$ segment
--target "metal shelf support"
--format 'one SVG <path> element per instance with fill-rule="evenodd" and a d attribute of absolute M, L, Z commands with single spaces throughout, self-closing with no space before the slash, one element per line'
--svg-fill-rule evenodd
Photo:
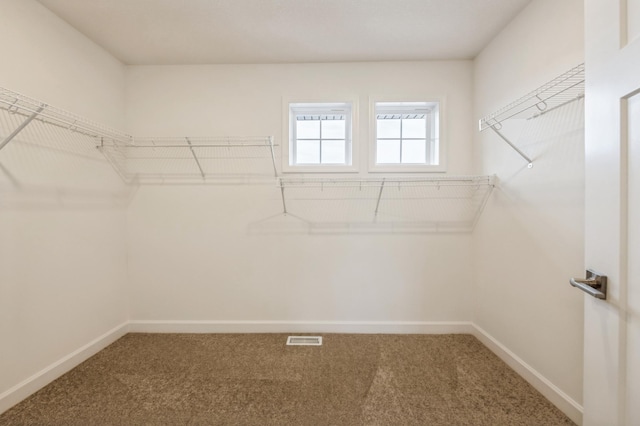
<path fill-rule="evenodd" d="M 533 119 L 577 100 L 584 98 L 585 86 L 585 64 L 580 64 L 524 96 L 479 120 L 479 130 L 482 131 L 490 128 L 504 141 L 528 162 L 529 169 L 533 166 L 533 161 L 518 148 L 501 132 L 503 121 L 515 118 Z"/>
<path fill-rule="evenodd" d="M 527 168 L 532 168 L 533 166 L 533 161 L 518 148 L 505 136 L 494 126 L 491 126 L 491 129 L 503 140 L 512 148 L 522 157 L 528 162 Z"/>
<path fill-rule="evenodd" d="M 189 138 L 185 138 L 185 139 L 189 146 L 190 151 L 193 156 L 201 175 L 203 179 L 206 179 L 205 174 L 200 163 L 196 154 L 193 148 L 193 146 Z"/>
<path fill-rule="evenodd" d="M 277 178 L 278 176 L 278 171 L 277 171 L 275 155 L 274 150 L 273 136 L 269 136 L 268 141 L 269 141 L 269 145 L 271 156 L 274 174 L 274 177 Z"/>
<path fill-rule="evenodd" d="M 287 209 L 285 197 L 284 186 L 282 179 L 280 181 L 280 186 L 281 194 L 283 209 L 283 214 L 287 215 Z"/>
<path fill-rule="evenodd" d="M 34 112 L 23 122 L 9 135 L 0 143 L 0 150 L 3 148 L 22 131 L 25 127 L 43 111 L 46 106 L 43 104 Z"/>
<path fill-rule="evenodd" d="M 86 155 L 85 142 L 98 149 L 126 184 L 198 183 L 203 184 L 240 184 L 251 183 L 270 184 L 279 177 L 276 159 L 279 155 L 273 137 L 240 136 L 224 137 L 155 137 L 137 138 L 0 86 L 0 116 L 4 140 L 0 138 L 0 149 L 4 148 L 33 121 L 40 125 L 39 131 L 52 133 L 43 138 L 37 134 L 28 134 L 44 145 L 60 142 L 57 146 L 66 152 Z M 197 168 L 193 167 L 194 160 Z M 83 141 L 77 144 L 72 142 Z"/>
<path fill-rule="evenodd" d="M 383 178 L 381 184 L 380 189 L 377 200 L 375 209 L 374 216 L 377 216 L 378 214 L 380 202 L 382 195 L 385 183 L 385 178 Z"/>
<path fill-rule="evenodd" d="M 307 230 L 311 228 L 323 232 L 389 232 L 415 230 L 419 232 L 471 232 L 495 184 L 494 176 L 463 176 L 413 177 L 355 178 L 297 177 L 281 177 L 278 184 L 282 198 L 282 213 L 305 222 Z"/>

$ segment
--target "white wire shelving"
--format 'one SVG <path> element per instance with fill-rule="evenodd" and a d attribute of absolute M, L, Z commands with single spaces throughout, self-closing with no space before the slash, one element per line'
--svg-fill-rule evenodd
<path fill-rule="evenodd" d="M 254 183 L 263 181 L 272 182 L 277 176 L 276 160 L 278 145 L 273 143 L 273 137 L 245 137 L 147 138 L 133 138 L 132 143 L 127 145 L 104 146 L 103 151 L 111 163 L 126 181 L 136 181 L 143 184 L 182 182 L 201 183 Z"/>
<path fill-rule="evenodd" d="M 78 133 L 97 140 L 103 140 L 113 144 L 127 144 L 131 137 L 123 133 L 111 128 L 55 107 L 46 104 L 13 91 L 0 87 L 0 109 L 7 113 L 23 119 L 17 127 L 0 141 L 0 150 L 7 144 L 34 120 L 40 123 L 57 127 L 61 129 Z"/>
<path fill-rule="evenodd" d="M 467 232 L 472 230 L 494 186 L 494 178 L 490 176 L 386 177 L 374 178 L 319 178 L 281 177 L 277 167 L 280 152 L 272 137 L 201 137 L 137 138 L 6 89 L 0 88 L 0 151 L 10 143 L 20 144 L 21 150 L 9 149 L 9 157 L 37 150 L 51 154 L 33 157 L 33 164 L 26 158 L 10 163 L 18 168 L 11 171 L 0 162 L 0 175 L 5 176 L 10 193 L 19 194 L 12 203 L 31 207 L 44 194 L 57 199 L 67 188 L 61 187 L 48 192 L 46 187 L 30 185 L 38 190 L 26 194 L 22 179 L 38 174 L 46 182 L 46 173 L 55 173 L 55 160 L 60 152 L 99 161 L 106 159 L 126 183 L 145 184 L 201 183 L 210 184 L 261 183 L 277 184 L 276 190 L 280 193 L 282 210 L 280 216 L 299 219 L 309 229 L 321 232 L 352 230 Z M 76 204 L 92 207 L 99 204 L 89 197 L 93 194 L 77 187 L 68 198 Z M 102 198 L 111 199 L 112 195 L 107 192 Z M 64 175 L 73 180 L 73 174 Z"/>
<path fill-rule="evenodd" d="M 262 181 L 272 182 L 277 176 L 276 159 L 278 146 L 271 137 L 215 137 L 137 138 L 4 88 L 0 88 L 0 151 L 13 140 L 45 148 L 86 156 L 94 155 L 97 147 L 126 183 L 139 183 L 144 184 L 182 182 L 227 183 L 251 183 Z"/>
<path fill-rule="evenodd" d="M 528 162 L 529 169 L 533 166 L 533 161 L 507 138 L 501 131 L 504 121 L 510 119 L 532 119 L 561 107 L 569 103 L 583 98 L 585 91 L 585 64 L 580 64 L 524 96 L 479 120 L 479 131 L 491 129 L 503 140 Z"/>
<path fill-rule="evenodd" d="M 370 230 L 454 232 L 468 232 L 473 229 L 495 184 L 495 176 L 447 176 L 443 177 L 404 177 L 382 178 L 280 178 L 279 182 L 282 198 L 282 214 L 292 216 L 306 224 L 308 230 L 321 232 Z"/>

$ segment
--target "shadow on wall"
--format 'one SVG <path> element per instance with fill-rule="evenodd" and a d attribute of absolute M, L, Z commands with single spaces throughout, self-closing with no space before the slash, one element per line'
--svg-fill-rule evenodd
<path fill-rule="evenodd" d="M 490 143 L 502 144 L 509 157 L 504 157 L 505 164 L 499 164 L 500 171 L 499 175 L 503 188 L 520 175 L 527 181 L 546 183 L 550 179 L 544 179 L 544 176 L 552 176 L 556 179 L 575 175 L 576 167 L 582 167 L 584 152 L 584 97 L 545 114 L 527 119 L 512 119 L 504 122 L 504 129 L 502 133 L 508 136 L 514 144 L 518 148 L 533 160 L 533 166 L 531 170 L 527 170 L 527 163 L 496 136 L 492 136 Z M 533 175 L 534 179 L 526 179 Z"/>
<path fill-rule="evenodd" d="M 436 178 L 432 177 L 347 178 L 283 178 L 279 180 L 282 201 L 280 213 L 250 224 L 250 231 L 256 233 L 271 233 L 284 232 L 318 234 L 365 233 L 464 233 L 472 230 L 494 186 L 493 176 L 472 176 L 460 177 L 444 176 Z"/>
<path fill-rule="evenodd" d="M 519 230 L 508 239 L 511 249 L 504 254 L 515 255 L 521 250 L 531 252 L 535 246 L 547 261 L 541 263 L 561 269 L 569 256 L 576 259 L 570 263 L 581 263 L 584 225 L 584 100 L 580 99 L 539 117 L 528 120 L 511 120 L 517 123 L 509 123 L 511 135 L 520 133 L 514 143 L 535 161 L 532 169 L 527 168 L 525 161 L 516 154 L 493 166 L 499 168 L 500 186 L 492 198 L 491 207 L 492 215 L 498 214 L 504 218 L 493 226 L 505 227 L 509 222 Z M 501 140 L 490 140 L 491 143 L 501 144 Z M 504 150 L 511 149 L 505 145 Z M 497 228 L 495 232 L 503 232 Z"/>
<path fill-rule="evenodd" d="M 120 179 L 94 145 L 86 142 L 81 150 L 70 150 L 68 146 L 56 146 L 55 139 L 47 140 L 43 138 L 34 143 L 17 137 L 0 151 L 0 210 L 109 210 L 126 208 L 135 194 L 137 186 L 126 186 Z"/>

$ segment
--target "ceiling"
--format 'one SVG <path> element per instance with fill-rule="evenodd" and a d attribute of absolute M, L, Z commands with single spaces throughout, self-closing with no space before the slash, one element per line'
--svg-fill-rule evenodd
<path fill-rule="evenodd" d="M 531 0 L 38 0 L 46 7 L 127 65 L 164 64 L 275 63 L 471 59 Z"/>

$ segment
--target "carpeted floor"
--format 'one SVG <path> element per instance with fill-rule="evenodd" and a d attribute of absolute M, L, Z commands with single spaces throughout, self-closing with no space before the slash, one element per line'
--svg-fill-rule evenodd
<path fill-rule="evenodd" d="M 128 334 L 95 356 L 0 416 L 0 424 L 5 425 L 375 425 L 564 425 L 573 423 L 477 340 L 470 335 L 358 335 L 324 334 L 322 347 L 285 346 L 286 334 Z"/>

